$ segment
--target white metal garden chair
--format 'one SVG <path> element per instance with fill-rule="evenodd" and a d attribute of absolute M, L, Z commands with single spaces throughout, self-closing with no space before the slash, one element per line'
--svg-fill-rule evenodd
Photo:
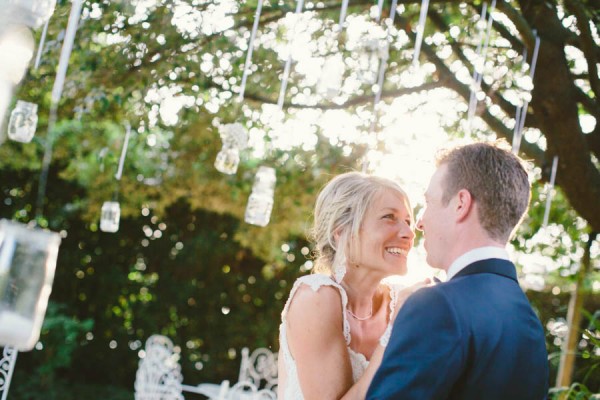
<path fill-rule="evenodd" d="M 137 372 L 134 386 L 135 390 L 135 400 L 183 400 L 182 391 L 182 377 L 179 362 L 179 355 L 174 350 L 172 341 L 166 337 L 161 335 L 153 335 L 146 340 L 144 357 L 140 360 Z"/>
<path fill-rule="evenodd" d="M 153 335 L 146 341 L 145 355 L 140 361 L 136 375 L 135 388 L 135 400 L 183 400 L 182 391 L 200 394 L 214 400 L 275 400 L 278 380 L 277 373 L 277 354 L 265 348 L 256 349 L 250 354 L 248 348 L 243 348 L 238 382 L 232 385 L 226 380 L 219 384 L 203 383 L 195 386 L 184 385 L 179 362 L 179 355 L 175 350 L 170 339 L 161 335 Z"/>

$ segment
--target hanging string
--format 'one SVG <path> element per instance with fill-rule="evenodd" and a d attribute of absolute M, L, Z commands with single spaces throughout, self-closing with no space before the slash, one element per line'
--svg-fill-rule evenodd
<path fill-rule="evenodd" d="M 243 101 L 246 84 L 248 74 L 250 67 L 251 61 L 255 38 L 260 18 L 262 8 L 263 0 L 258 0 L 257 9 L 256 7 L 255 17 L 252 29 L 250 38 L 248 44 L 248 49 L 245 62 L 242 79 L 240 91 L 238 99 L 241 101 Z"/>
<path fill-rule="evenodd" d="M 343 25 L 344 25 L 347 12 L 348 4 L 349 0 L 343 0 L 342 3 L 340 13 L 338 30 L 342 31 L 343 29 Z"/>
<path fill-rule="evenodd" d="M 69 59 L 72 49 L 80 17 L 82 6 L 82 0 L 74 0 L 70 15 L 66 32 L 61 52 L 57 74 L 53 87 L 51 101 L 57 105 L 60 100 L 64 86 L 64 82 L 66 77 L 68 67 Z"/>
<path fill-rule="evenodd" d="M 289 53 L 284 69 L 279 96 L 277 105 L 280 112 L 283 110 L 283 106 L 285 95 L 285 93 L 288 81 L 291 68 L 292 56 L 291 52 L 293 47 L 292 45 L 292 41 L 291 39 L 288 45 Z M 298 0 L 296 9 L 294 14 L 297 16 L 301 13 L 303 8 L 304 0 Z M 295 29 L 297 25 L 297 21 L 294 21 L 294 27 L 293 29 L 295 34 Z"/>
<path fill-rule="evenodd" d="M 39 66 L 41 59 L 42 54 L 47 33 L 49 21 L 49 19 L 48 19 L 45 24 L 43 28 L 38 49 L 34 66 L 34 70 L 37 70 Z"/>
<path fill-rule="evenodd" d="M 369 136 L 372 135 L 375 130 L 376 125 L 377 121 L 377 106 L 381 99 L 385 74 L 387 67 L 387 63 L 388 57 L 387 53 L 381 58 L 380 62 L 377 80 L 373 109 L 373 115 L 370 130 Z M 390 31 L 391 26 L 393 26 L 397 7 L 397 0 L 393 0 L 391 6 L 389 19 L 389 23 L 388 27 L 386 31 L 386 40 L 388 39 Z M 362 163 L 362 172 L 367 172 L 368 166 L 368 161 L 365 156 Z"/>
<path fill-rule="evenodd" d="M 474 115 L 475 106 L 476 102 L 476 92 L 475 85 L 471 85 L 468 114 L 469 127 L 472 119 Z M 480 31 L 478 43 L 476 51 L 476 60 L 480 59 L 484 40 L 484 35 L 485 29 L 482 27 L 480 27 Z M 483 2 L 482 9 L 479 21 L 486 21 L 487 2 Z M 478 77 L 479 72 L 475 66 L 474 69 L 472 79 L 473 82 L 476 82 Z"/>
<path fill-rule="evenodd" d="M 557 170 L 558 160 L 558 156 L 554 156 L 553 161 L 551 173 L 550 181 L 547 188 L 547 195 L 544 216 L 543 220 L 542 229 L 546 227 L 548 223 L 550 208 L 552 199 L 554 192 L 555 181 Z"/>
<path fill-rule="evenodd" d="M 426 19 L 427 14 L 429 5 L 429 0 L 422 0 L 419 22 L 417 29 L 417 36 L 415 42 L 415 47 L 412 66 L 414 68 L 418 67 L 419 63 L 419 56 L 422 42 L 423 38 Z"/>
<path fill-rule="evenodd" d="M 123 168 L 127 153 L 129 140 L 131 132 L 131 128 L 130 124 L 127 120 L 125 123 L 126 131 L 125 138 L 122 146 L 121 153 L 118 166 L 117 171 L 115 175 L 115 179 L 120 182 L 122 175 Z M 114 190 L 112 202 L 118 202 L 119 194 L 119 188 L 117 184 Z"/>
<path fill-rule="evenodd" d="M 513 136 L 512 151 L 514 154 L 518 154 L 520 147 L 526 117 L 529 103 L 529 100 L 525 99 L 522 105 L 517 106 L 515 120 L 515 127 L 513 131 Z M 539 52 L 540 40 L 539 36 L 535 32 L 535 42 L 530 71 L 529 75 L 532 83 L 534 78 L 537 64 L 537 60 Z M 525 60 L 527 54 L 525 49 L 524 60 Z"/>
<path fill-rule="evenodd" d="M 468 119 L 469 123 L 469 130 L 475 113 L 477 101 L 477 92 L 480 90 L 483 77 L 483 72 L 487 56 L 487 52 L 491 35 L 491 28 L 493 24 L 493 16 L 492 12 L 496 6 L 496 0 L 492 0 L 491 6 L 489 10 L 487 22 L 486 33 L 480 55 L 479 59 L 474 68 L 474 86 L 471 90 Z"/>
<path fill-rule="evenodd" d="M 36 207 L 36 219 L 41 219 L 43 215 L 43 206 L 49 167 L 51 162 L 54 137 L 54 126 L 57 120 L 57 114 L 58 104 L 61 96 L 68 67 L 69 60 L 75 36 L 81 13 L 83 0 L 74 0 L 72 6 L 64 39 L 55 80 L 52 92 L 50 109 L 48 123 L 47 136 L 39 183 Z"/>
<path fill-rule="evenodd" d="M 129 123 L 130 122 L 126 122 L 126 133 L 123 145 L 122 144 L 122 149 L 120 158 L 117 172 L 115 176 L 116 180 L 120 181 L 122 174 L 124 162 L 125 160 L 128 147 L 129 137 L 130 139 L 131 127 Z"/>
<path fill-rule="evenodd" d="M 378 0 L 378 12 L 376 18 L 375 17 L 376 22 L 379 22 L 381 18 L 383 9 L 383 6 L 384 0 Z"/>
<path fill-rule="evenodd" d="M 387 65 L 388 55 L 386 54 L 380 61 L 377 82 L 377 89 L 375 93 L 374 108 L 374 114 L 376 114 L 376 107 L 380 101 L 383 89 L 384 78 Z M 397 0 L 393 0 L 391 5 L 390 16 L 389 18 L 390 22 L 387 29 L 386 40 L 389 37 L 390 27 L 393 26 L 397 7 Z M 375 119 L 374 119 L 371 128 L 372 131 L 374 129 Z"/>

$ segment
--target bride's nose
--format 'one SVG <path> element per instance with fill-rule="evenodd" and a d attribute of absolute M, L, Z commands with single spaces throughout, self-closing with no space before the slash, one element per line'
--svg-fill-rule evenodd
<path fill-rule="evenodd" d="M 402 224 L 401 228 L 399 229 L 398 234 L 401 237 L 409 240 L 413 240 L 415 236 L 415 233 L 411 226 L 407 224 Z"/>

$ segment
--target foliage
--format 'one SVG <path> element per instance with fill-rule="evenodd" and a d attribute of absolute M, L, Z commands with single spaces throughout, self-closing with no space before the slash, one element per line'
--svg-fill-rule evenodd
<path fill-rule="evenodd" d="M 530 290 L 526 293 L 546 331 L 546 342 L 549 355 L 550 373 L 550 387 L 555 386 L 556 378 L 563 342 L 566 338 L 567 328 L 566 321 L 569 298 L 569 292 L 540 292 Z M 574 371 L 573 381 L 587 388 L 590 392 L 595 393 L 600 391 L 600 380 L 597 372 L 600 365 L 600 359 L 598 355 L 598 345 L 597 340 L 590 340 L 589 335 L 593 339 L 594 335 L 598 336 L 598 323 L 589 312 L 584 312 L 585 317 L 582 322 L 581 327 L 582 332 L 589 331 L 582 335 L 582 339 L 575 350 L 577 352 L 576 367 Z M 588 310 L 600 310 L 600 298 L 589 292 L 584 299 L 584 308 Z M 554 388 L 553 392 L 559 393 L 562 388 Z"/>
<path fill-rule="evenodd" d="M 86 398 L 102 398 L 100 393 L 110 393 L 108 388 L 92 395 L 93 388 L 105 385 L 127 388 L 131 392 L 140 351 L 145 340 L 153 333 L 168 334 L 183 350 L 182 368 L 187 382 L 235 380 L 239 366 L 239 350 L 245 346 L 277 346 L 277 324 L 289 287 L 306 261 L 307 248 L 304 239 L 290 238 L 277 257 L 268 262 L 259 259 L 234 238 L 240 222 L 232 216 L 191 209 L 187 200 L 180 199 L 166 210 L 160 219 L 147 208 L 135 217 L 125 217 L 121 222 L 119 235 L 105 234 L 83 219 L 84 210 L 49 207 L 48 220 L 59 221 L 64 230 L 52 296 L 38 348 L 28 353 L 20 353 L 13 388 L 10 398 L 60 398 L 77 398 L 77 393 L 87 393 Z M 2 170 L 1 191 L 8 206 L 2 209 L 0 216 L 9 217 L 28 207 L 33 193 L 27 192 L 33 171 Z M 49 187 L 59 203 L 66 204 L 71 195 L 82 189 L 52 174 Z M 114 399 L 121 396 L 115 387 Z"/>
<path fill-rule="evenodd" d="M 598 395 L 593 394 L 585 385 L 576 382 L 572 384 L 569 388 L 554 388 L 550 391 L 551 399 L 554 400 L 588 400 L 599 399 Z"/>

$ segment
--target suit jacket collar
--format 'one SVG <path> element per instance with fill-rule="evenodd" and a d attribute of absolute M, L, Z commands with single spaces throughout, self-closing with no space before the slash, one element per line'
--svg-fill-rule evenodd
<path fill-rule="evenodd" d="M 457 273 L 451 280 L 453 280 L 459 277 L 475 274 L 484 273 L 490 273 L 502 276 L 513 280 L 518 283 L 516 269 L 513 263 L 509 261 L 500 259 L 487 259 L 472 263 Z"/>

